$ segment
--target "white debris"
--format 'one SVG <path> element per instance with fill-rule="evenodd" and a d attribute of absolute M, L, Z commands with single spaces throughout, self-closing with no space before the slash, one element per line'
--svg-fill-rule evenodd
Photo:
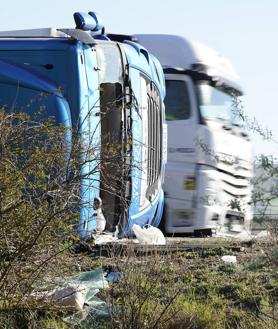
<path fill-rule="evenodd" d="M 245 230 L 241 232 L 235 236 L 236 238 L 237 239 L 238 239 L 243 242 L 247 242 L 251 241 L 254 237 L 251 235 L 250 231 L 247 231 Z"/>
<path fill-rule="evenodd" d="M 86 287 L 81 285 L 75 286 L 77 285 L 73 285 L 66 287 L 58 287 L 54 289 L 49 291 L 35 292 L 26 298 L 27 302 L 35 301 L 39 301 L 41 305 L 46 307 L 48 306 L 66 309 L 71 310 L 82 310 L 85 302 L 85 298 L 87 291 Z"/>
<path fill-rule="evenodd" d="M 66 278 L 55 278 L 50 281 L 52 282 L 45 282 L 45 285 L 41 285 L 36 291 L 32 292 L 29 296 L 25 297 L 23 301 L 27 306 L 35 303 L 44 309 L 55 310 L 72 311 L 75 313 L 64 320 L 69 321 L 74 320 L 75 323 L 82 318 L 82 322 L 90 312 L 91 309 L 100 314 L 109 316 L 108 308 L 105 302 L 100 300 L 96 295 L 100 289 L 105 289 L 109 287 L 109 284 L 105 277 L 105 273 L 102 268 L 91 271 L 81 272 L 74 276 Z M 115 273 L 114 279 L 115 281 L 116 274 Z"/>
<path fill-rule="evenodd" d="M 254 237 L 257 239 L 262 239 L 266 238 L 270 236 L 270 232 L 266 230 L 260 232 Z"/>
<path fill-rule="evenodd" d="M 216 238 L 223 238 L 239 240 L 243 242 L 248 242 L 254 239 L 255 237 L 256 236 L 252 235 L 250 231 L 244 230 L 243 231 L 237 234 L 230 233 L 224 232 L 215 232 L 217 233 L 213 236 Z"/>
<path fill-rule="evenodd" d="M 121 238 L 120 240 L 114 233 L 103 232 L 103 233 L 94 235 L 94 242 L 96 245 L 100 245 L 111 244 L 111 243 L 116 244 L 124 244 L 133 243 L 137 243 L 139 242 L 135 239 Z"/>
<path fill-rule="evenodd" d="M 113 236 L 111 233 L 111 235 L 107 234 L 98 234 L 94 236 L 94 241 L 96 245 L 102 245 L 113 242 L 113 243 L 118 241 L 118 238 Z"/>
<path fill-rule="evenodd" d="M 102 204 L 102 201 L 100 197 L 96 197 L 94 203 L 94 205 L 96 209 L 96 214 L 95 218 L 96 224 L 95 231 L 98 233 L 100 233 L 104 231 L 105 230 L 106 222 L 106 221 L 101 208 Z"/>
<path fill-rule="evenodd" d="M 85 297 L 87 292 L 86 288 L 81 286 L 77 287 L 76 287 L 70 286 L 72 287 L 58 288 L 56 289 L 50 297 L 49 295 L 49 302 L 54 305 L 60 306 L 64 308 L 71 309 L 82 310 L 85 302 Z"/>
<path fill-rule="evenodd" d="M 225 262 L 232 263 L 237 263 L 237 261 L 236 256 L 230 255 L 225 255 L 220 258 Z"/>
<path fill-rule="evenodd" d="M 135 224 L 131 227 L 136 236 L 140 244 L 153 245 L 164 245 L 166 244 L 166 240 L 161 230 L 157 228 L 150 225 L 146 226 L 145 225 L 142 229 L 139 225 Z"/>

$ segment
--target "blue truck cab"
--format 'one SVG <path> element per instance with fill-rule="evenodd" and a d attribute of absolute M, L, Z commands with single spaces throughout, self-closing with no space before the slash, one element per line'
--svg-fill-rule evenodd
<path fill-rule="evenodd" d="M 122 236 L 132 236 L 131 226 L 136 223 L 142 226 L 146 224 L 158 225 L 162 215 L 164 196 L 162 187 L 166 157 L 166 131 L 163 100 L 165 95 L 165 86 L 163 72 L 158 60 L 140 45 L 129 40 L 117 41 L 102 33 L 103 27 L 95 14 L 75 13 L 76 29 L 46 29 L 0 32 L 0 107 L 8 111 L 16 111 L 32 113 L 41 108 L 44 117 L 53 116 L 57 124 L 62 124 L 80 132 L 82 144 L 88 151 L 79 155 L 84 158 L 80 191 L 80 219 L 78 223 L 78 231 L 81 237 L 88 238 L 93 234 L 96 226 L 96 200 L 102 199 L 102 208 L 106 221 L 106 230 L 113 232 L 117 225 Z M 69 135 L 66 142 L 72 143 Z"/>

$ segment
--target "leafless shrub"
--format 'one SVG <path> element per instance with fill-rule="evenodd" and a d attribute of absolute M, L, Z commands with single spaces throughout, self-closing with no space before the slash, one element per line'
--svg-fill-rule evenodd
<path fill-rule="evenodd" d="M 100 140 L 96 143 L 92 135 L 86 137 L 84 131 L 76 130 L 63 126 L 57 126 L 51 118 L 43 120 L 23 113 L 6 113 L 1 110 L 0 115 L 0 289 L 0 306 L 2 310 L 21 308 L 40 309 L 42 305 L 29 301 L 27 297 L 43 286 L 50 285 L 55 278 L 69 274 L 74 270 L 67 266 L 68 257 L 66 251 L 81 238 L 77 234 L 81 207 L 93 210 L 92 200 L 83 196 L 91 188 L 100 188 L 103 192 L 119 199 L 118 204 L 124 208 L 128 205 L 121 192 L 120 179 L 118 168 L 125 170 L 123 157 L 117 146 L 109 139 L 100 146 Z M 105 145 L 109 145 L 109 150 L 105 149 Z M 112 164 L 115 171 L 110 171 Z"/>

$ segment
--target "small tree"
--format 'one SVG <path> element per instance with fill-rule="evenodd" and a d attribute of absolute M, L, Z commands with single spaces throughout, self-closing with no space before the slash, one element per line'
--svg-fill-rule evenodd
<path fill-rule="evenodd" d="M 61 253 L 68 247 L 68 243 L 75 233 L 73 227 L 78 219 L 78 199 L 80 168 L 80 163 L 76 154 L 75 146 L 71 150 L 71 156 L 69 160 L 68 155 L 69 151 L 65 141 L 66 127 L 56 127 L 50 119 L 38 122 L 33 121 L 31 117 L 24 113 L 14 114 L 6 114 L 0 111 L 0 268 L 0 302 L 2 307 L 11 307 L 19 302 L 45 277 L 55 269 L 55 264 Z"/>
<path fill-rule="evenodd" d="M 31 116 L 24 113 L 6 113 L 0 110 L 0 289 L 0 307 L 4 309 L 15 308 L 26 303 L 26 297 L 45 283 L 49 283 L 53 278 L 71 272 L 64 260 L 66 250 L 79 239 L 76 227 L 80 218 L 80 208 L 85 207 L 93 209 L 93 204 L 86 204 L 92 200 L 84 199 L 79 191 L 99 185 L 98 176 L 104 180 L 101 186 L 107 193 L 122 198 L 119 188 L 119 177 L 117 170 L 113 174 L 106 169 L 125 163 L 117 145 L 112 145 L 109 138 L 102 146 L 105 152 L 100 152 L 100 141 L 94 144 L 94 138 L 86 136 L 86 132 L 75 131 L 64 126 L 57 126 L 51 118 L 40 120 L 35 116 Z M 126 206 L 124 198 L 121 203 Z"/>

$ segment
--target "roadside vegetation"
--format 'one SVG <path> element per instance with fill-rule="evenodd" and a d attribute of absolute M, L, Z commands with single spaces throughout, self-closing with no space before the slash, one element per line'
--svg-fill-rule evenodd
<path fill-rule="evenodd" d="M 101 268 L 120 273 L 119 281 L 109 284 L 109 288 L 101 290 L 98 296 L 101 300 L 105 301 L 109 310 L 109 316 L 101 317 L 93 312 L 90 322 L 80 320 L 79 324 L 73 325 L 62 321 L 69 314 L 60 310 L 40 309 L 39 304 L 28 308 L 17 307 L 9 311 L 1 312 L 1 328 L 91 328 L 148 329 L 153 328 L 164 329 L 232 329 L 236 328 L 249 329 L 257 329 L 261 328 L 272 329 L 277 328 L 278 314 L 278 250 L 277 227 L 274 227 L 270 238 L 266 240 L 245 242 L 231 242 L 231 249 L 222 247 L 220 243 L 213 248 L 205 248 L 206 244 L 211 242 L 207 239 L 200 239 L 204 246 L 203 250 L 173 252 L 173 250 L 162 253 L 157 250 L 150 249 L 146 246 L 143 252 L 136 253 L 132 245 L 128 246 L 119 257 L 112 247 L 110 251 L 110 257 L 95 257 L 85 254 L 72 254 L 66 253 L 63 262 L 56 265 L 63 266 L 65 261 L 71 266 L 71 271 L 86 271 Z M 237 256 L 237 263 L 227 263 L 222 260 L 222 256 L 227 254 Z"/>
<path fill-rule="evenodd" d="M 270 235 L 263 240 L 252 240 L 248 242 L 230 242 L 237 249 L 222 247 L 222 241 L 214 241 L 216 245 L 213 249 L 204 247 L 211 240 L 199 239 L 204 248 L 193 251 L 176 251 L 172 249 L 164 252 L 147 248 L 138 254 L 130 244 L 120 255 L 111 247 L 109 257 L 98 257 L 90 253 L 76 253 L 74 248 L 79 242 L 79 238 L 74 234 L 79 214 L 80 201 L 79 196 L 82 162 L 80 158 L 81 145 L 78 136 L 70 151 L 65 141 L 65 135 L 69 133 L 65 128 L 55 126 L 51 120 L 42 120 L 38 122 L 26 114 L 6 114 L 0 111 L 0 295 L 0 329 L 67 329 L 72 328 L 125 329 L 275 329 L 278 325 L 278 233 L 277 220 L 268 221 Z M 120 278 L 114 283 L 109 283 L 109 288 L 101 290 L 97 297 L 106 302 L 110 316 L 93 318 L 93 325 L 80 320 L 75 326 L 65 320 L 70 313 L 46 304 L 43 296 L 37 299 L 31 298 L 42 287 L 53 286 L 54 280 L 97 268 L 101 268 L 118 273 Z M 266 204 L 277 196 L 277 168 L 275 162 L 263 156 L 260 160 L 265 173 L 272 181 L 272 190 L 260 191 L 254 194 L 254 202 L 265 200 Z M 224 255 L 233 255 L 237 257 L 237 263 L 226 263 L 220 257 Z M 92 155 L 97 150 L 90 149 Z"/>
<path fill-rule="evenodd" d="M 77 238 L 74 233 L 79 214 L 78 209 L 80 202 L 79 194 L 81 174 L 79 156 L 82 149 L 77 137 L 70 150 L 64 138 L 70 133 L 65 127 L 57 127 L 51 119 L 44 120 L 22 113 L 5 113 L 3 110 L 0 114 L 0 318 L 0 327 L 7 328 L 17 328 L 15 324 L 6 324 L 6 320 L 9 319 L 21 322 L 24 328 L 23 314 L 30 313 L 32 319 L 33 310 L 38 310 L 41 306 L 39 299 L 36 303 L 28 297 L 43 285 L 50 284 L 53 277 L 62 276 L 71 271 L 71 266 L 65 260 L 65 253 Z"/>
<path fill-rule="evenodd" d="M 278 295 L 277 276 L 277 237 L 273 237 L 273 241 L 255 243 L 238 252 L 230 251 L 221 247 L 195 252 L 170 253 L 163 256 L 154 255 L 137 260 L 134 265 L 133 260 L 121 260 L 119 271 L 123 274 L 123 278 L 110 292 L 110 303 L 114 301 L 120 305 L 120 310 L 113 321 L 114 328 L 190 328 L 195 329 L 216 328 L 275 328 L 277 324 L 277 299 Z M 226 263 L 221 260 L 221 256 L 227 254 L 236 255 L 238 260 L 236 264 Z"/>

